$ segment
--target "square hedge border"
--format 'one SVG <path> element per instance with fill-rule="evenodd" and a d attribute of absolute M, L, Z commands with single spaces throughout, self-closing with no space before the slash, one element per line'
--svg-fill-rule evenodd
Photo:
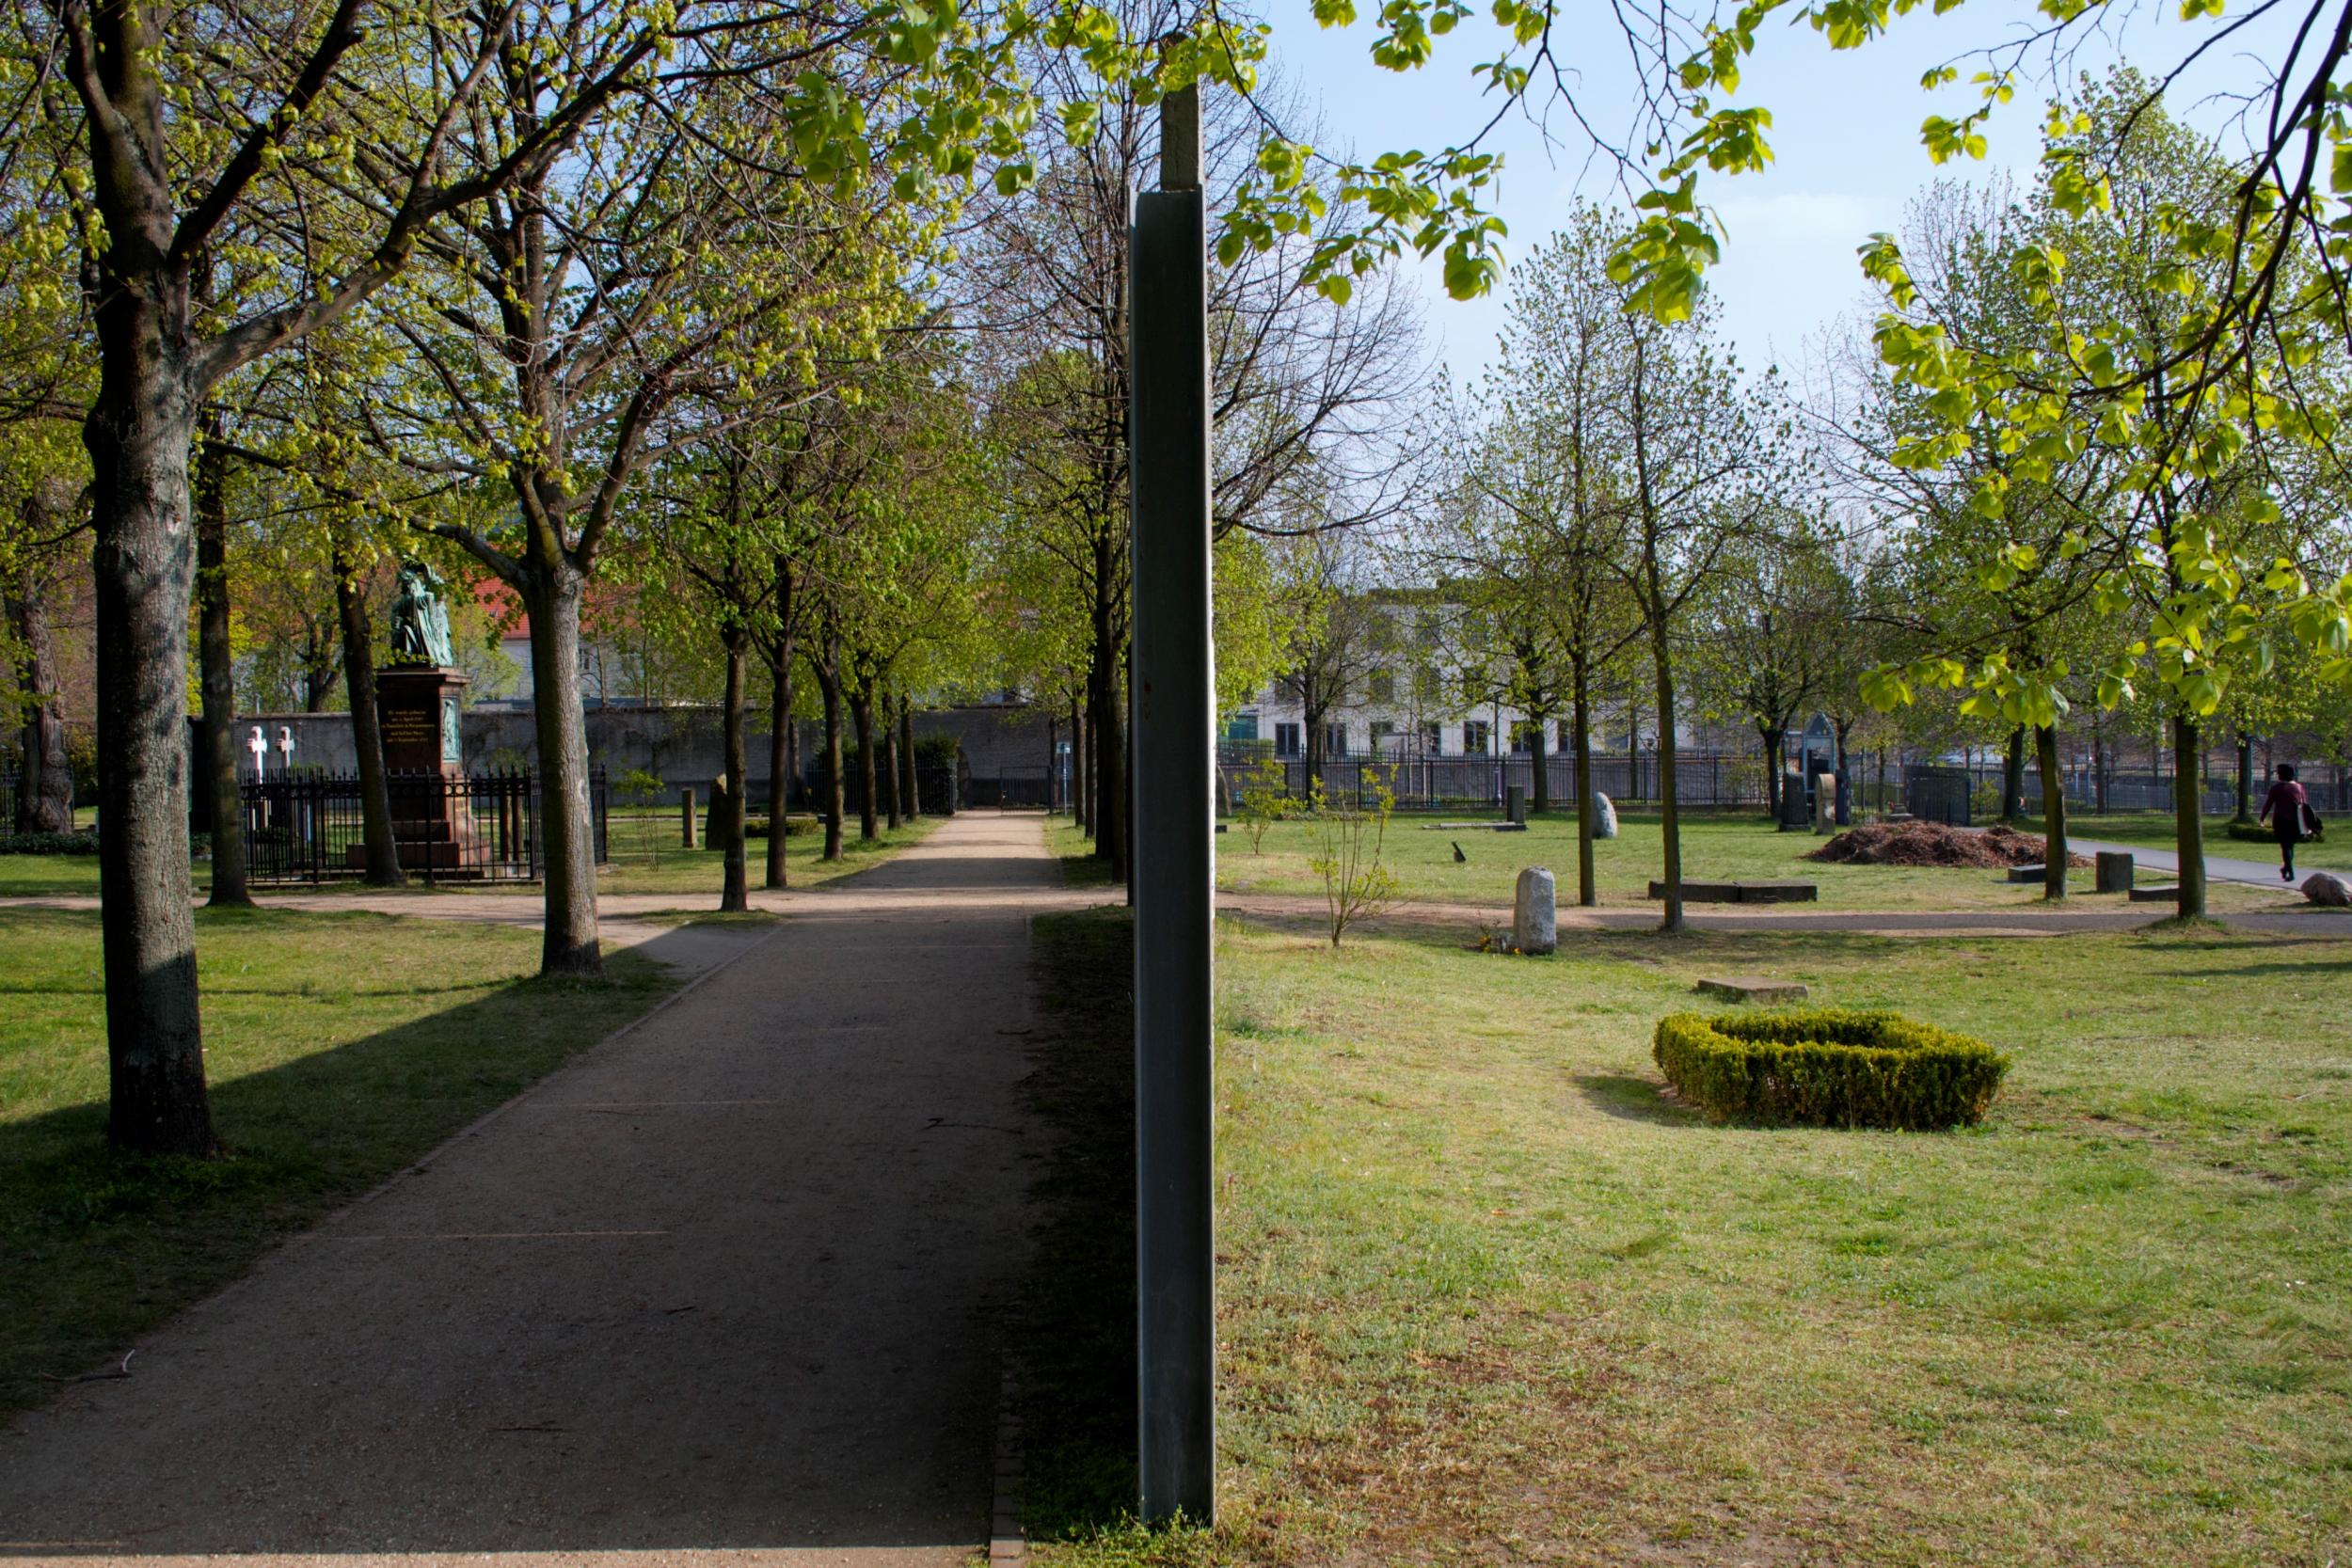
<path fill-rule="evenodd" d="M 1678 1013 L 1661 1019 L 1655 1031 L 1654 1056 L 1676 1090 L 1714 1121 L 1746 1120 L 1769 1124 L 1932 1130 L 1978 1123 L 1994 1097 L 2010 1060 L 1982 1041 L 1883 1011 L 1810 1008 L 1715 1015 Z"/>

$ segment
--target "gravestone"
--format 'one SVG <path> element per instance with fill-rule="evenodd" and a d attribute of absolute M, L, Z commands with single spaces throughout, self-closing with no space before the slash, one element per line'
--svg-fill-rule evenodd
<path fill-rule="evenodd" d="M 698 847 L 697 823 L 695 813 L 695 792 L 691 786 L 680 789 L 682 841 L 682 847 L 690 851 Z"/>
<path fill-rule="evenodd" d="M 1815 775 L 1814 830 L 1817 836 L 1827 836 L 1835 833 L 1836 828 L 1837 789 L 1835 775 L 1828 773 Z"/>
<path fill-rule="evenodd" d="M 2118 851 L 2099 851 L 2096 855 L 2095 888 L 2098 894 L 2129 893 L 2133 887 L 2135 872 L 2135 861 L 2132 853 Z"/>
<path fill-rule="evenodd" d="M 1783 773 L 1778 829 L 1784 832 L 1804 832 L 1808 826 L 1808 807 L 1802 775 L 1792 768 Z"/>
<path fill-rule="evenodd" d="M 1555 878 L 1548 868 L 1527 867 L 1520 872 L 1516 883 L 1512 946 L 1521 954 L 1549 955 L 1556 951 L 1557 942 Z"/>
<path fill-rule="evenodd" d="M 1613 839 L 1618 833 L 1617 816 L 1612 800 L 1604 794 L 1596 791 L 1593 796 L 1593 836 L 1597 839 Z"/>
<path fill-rule="evenodd" d="M 1526 786 L 1513 784 L 1505 788 L 1505 820 L 1509 823 L 1524 826 L 1527 820 Z"/>

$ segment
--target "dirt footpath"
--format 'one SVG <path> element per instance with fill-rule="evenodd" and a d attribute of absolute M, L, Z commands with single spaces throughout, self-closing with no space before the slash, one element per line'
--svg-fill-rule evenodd
<path fill-rule="evenodd" d="M 594 1050 L 138 1347 L 124 1380 L 88 1383 L 0 1433 L 0 1557 L 149 1563 L 234 1555 L 239 1563 L 495 1561 L 513 1552 L 534 1563 L 963 1563 L 987 1540 L 1000 1313 L 1017 1287 L 1021 1252 L 1028 914 L 1067 901 L 1034 817 L 961 816 L 867 876 L 796 901 L 787 919 L 666 1007 Z"/>

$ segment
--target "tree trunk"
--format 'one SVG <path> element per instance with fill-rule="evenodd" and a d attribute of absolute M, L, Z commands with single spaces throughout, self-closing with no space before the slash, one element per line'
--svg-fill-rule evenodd
<path fill-rule="evenodd" d="M 1781 819 L 1783 784 L 1781 774 L 1781 761 L 1776 736 L 1759 731 L 1759 741 L 1766 780 L 1768 817 L 1776 825 Z"/>
<path fill-rule="evenodd" d="M 1665 933 L 1679 933 L 1685 929 L 1676 777 L 1677 745 L 1674 682 L 1664 628 L 1661 625 L 1653 633 L 1653 655 L 1658 683 L 1658 788 L 1661 816 L 1662 879 L 1665 884 L 1665 911 L 1659 929 Z"/>
<path fill-rule="evenodd" d="M 1088 727 L 1094 743 L 1096 763 L 1093 770 L 1095 856 L 1108 865 L 1115 879 L 1126 879 L 1127 799 L 1123 720 L 1120 709 L 1116 649 L 1107 651 L 1098 644 L 1096 665 L 1092 674 Z"/>
<path fill-rule="evenodd" d="M 2023 776 L 2025 764 L 2026 730 L 2021 725 L 2013 729 L 2008 737 L 2003 768 L 2003 798 L 2000 812 L 2002 820 L 2014 823 L 2022 820 L 2024 810 Z"/>
<path fill-rule="evenodd" d="M 1085 701 L 1073 698 L 1071 708 L 1073 823 L 1083 832 L 1092 835 L 1093 805 L 1091 798 L 1092 759 L 1090 752 L 1090 731 L 1087 720 Z"/>
<path fill-rule="evenodd" d="M 794 725 L 791 714 L 791 671 L 794 654 L 791 637 L 780 637 L 770 663 L 771 683 L 770 754 L 770 832 L 765 847 L 764 886 L 770 890 L 788 887 L 787 820 L 790 800 L 790 786 L 796 771 Z"/>
<path fill-rule="evenodd" d="M 10 618 L 20 645 L 20 678 L 24 705 L 18 785 L 12 825 L 15 832 L 66 833 L 73 830 L 73 782 L 59 696 L 55 641 L 46 605 L 52 580 L 44 565 L 28 563 L 22 571 L 9 600 Z"/>
<path fill-rule="evenodd" d="M 338 640 L 329 631 L 325 618 L 305 612 L 304 617 L 304 645 L 302 655 L 305 711 L 313 714 L 326 711 L 326 705 L 340 677 L 340 668 L 336 654 Z"/>
<path fill-rule="evenodd" d="M 2179 864 L 2176 915 L 2183 920 L 2204 917 L 2206 911 L 2206 880 L 2202 851 L 2201 801 L 2198 785 L 2202 746 L 2198 721 L 2185 714 L 2172 720 L 2174 745 L 2176 855 Z"/>
<path fill-rule="evenodd" d="M 861 841 L 873 842 L 880 838 L 880 826 L 877 810 L 877 776 L 874 730 L 874 704 L 871 689 L 861 685 L 851 688 L 850 695 L 850 717 L 856 731 L 859 750 L 860 812 Z"/>
<path fill-rule="evenodd" d="M 201 694 L 200 763 L 208 781 L 212 878 L 209 900 L 210 907 L 250 907 L 235 730 L 236 712 L 227 550 L 227 487 L 229 461 L 221 420 L 216 413 L 206 419 L 206 439 L 199 453 L 194 494 L 197 527 L 199 687 Z"/>
<path fill-rule="evenodd" d="M 1574 783 L 1577 795 L 1578 823 L 1578 902 L 1581 907 L 1597 907 L 1595 832 L 1591 747 L 1591 723 L 1588 670 L 1580 662 L 1574 670 L 1573 721 Z"/>
<path fill-rule="evenodd" d="M 2059 774 L 2058 735 L 2055 725 L 2037 727 L 2037 749 L 2041 775 L 2045 837 L 2044 900 L 2061 903 L 2067 896 L 2068 835 L 2063 781 Z"/>
<path fill-rule="evenodd" d="M 921 815 L 914 735 L 911 694 L 901 692 L 899 700 L 898 736 L 899 784 L 902 815 L 910 822 Z"/>
<path fill-rule="evenodd" d="M 551 567 L 533 562 L 521 592 L 530 622 L 546 881 L 542 974 L 594 975 L 602 974 L 596 896 L 594 825 L 589 795 L 588 756 L 580 686 L 580 613 L 586 578 L 566 562 Z"/>
<path fill-rule="evenodd" d="M 1545 715 L 1531 715 L 1529 721 L 1531 769 L 1531 808 L 1538 815 L 1548 813 L 1550 808 L 1545 734 Z"/>
<path fill-rule="evenodd" d="M 102 925 L 109 1066 L 109 1138 L 118 1148 L 207 1156 L 215 1149 L 205 1081 L 191 898 L 186 645 L 194 565 L 187 466 L 195 413 L 188 388 L 186 279 L 133 257 L 130 262 L 156 291 L 118 279 L 103 292 L 96 311 L 102 381 L 83 431 L 92 466 Z M 136 237 L 110 238 L 107 255 L 138 248 Z"/>
<path fill-rule="evenodd" d="M 900 754 L 897 725 L 893 716 L 894 699 L 885 689 L 877 700 L 879 728 L 882 743 L 878 783 L 882 792 L 888 829 L 895 832 L 903 827 L 903 813 L 899 786 Z"/>
<path fill-rule="evenodd" d="M 746 832 L 748 791 L 744 687 L 747 659 L 748 635 L 741 627 L 730 626 L 722 632 L 724 650 L 724 679 L 723 702 L 723 747 L 726 786 L 718 802 L 720 812 L 718 831 L 723 855 L 722 913 L 748 911 L 747 836 Z M 782 824 L 771 804 L 771 834 L 780 840 Z"/>
<path fill-rule="evenodd" d="M 343 660 L 351 701 L 351 716 L 362 806 L 362 827 L 367 883 L 376 886 L 402 886 L 404 879 L 389 801 L 389 784 L 384 761 L 373 653 L 373 632 L 365 599 L 349 562 L 339 551 L 332 561 L 343 645 Z"/>
<path fill-rule="evenodd" d="M 829 664 L 815 666 L 823 705 L 824 751 L 821 759 L 820 809 L 825 816 L 823 860 L 835 863 L 844 858 L 844 832 L 845 797 L 842 751 L 842 700 L 835 645 L 829 641 L 827 650 Z"/>

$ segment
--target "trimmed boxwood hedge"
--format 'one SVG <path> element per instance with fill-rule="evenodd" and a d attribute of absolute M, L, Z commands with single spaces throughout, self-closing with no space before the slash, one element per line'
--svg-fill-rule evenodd
<path fill-rule="evenodd" d="M 24 855 L 93 855 L 99 852 L 99 839 L 95 832 L 80 831 L 69 833 L 42 832 L 16 833 L 0 833 L 0 854 Z"/>
<path fill-rule="evenodd" d="M 1765 1123 L 1927 1130 L 1979 1122 L 1991 1102 L 2009 1065 L 2009 1058 L 1979 1040 L 1909 1020 L 1892 1011 L 1791 1009 L 1710 1016 L 1681 1012 L 1660 1021 L 1653 1053 L 1676 1090 L 1717 1121 L 1740 1119 Z"/>

